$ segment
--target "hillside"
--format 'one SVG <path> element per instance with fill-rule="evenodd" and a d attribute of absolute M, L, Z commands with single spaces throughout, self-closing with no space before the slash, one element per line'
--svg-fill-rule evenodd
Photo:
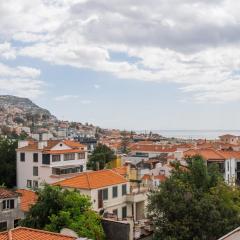
<path fill-rule="evenodd" d="M 48 124 L 49 122 L 53 122 L 57 120 L 55 116 L 54 116 L 47 110 L 40 107 L 33 103 L 30 99 L 26 98 L 24 98 L 8 95 L 0 95 L 0 125 L 13 125 L 14 123 L 18 124 L 22 124 L 25 126 L 31 125 L 33 122 L 36 123 L 43 123 Z"/>

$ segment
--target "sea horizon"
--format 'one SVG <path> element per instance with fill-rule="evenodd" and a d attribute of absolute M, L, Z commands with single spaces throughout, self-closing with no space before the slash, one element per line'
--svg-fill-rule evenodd
<path fill-rule="evenodd" d="M 226 134 L 230 134 L 238 136 L 240 136 L 240 130 L 141 130 L 135 132 L 142 133 L 148 133 L 150 132 L 159 134 L 164 137 L 172 138 L 187 139 L 201 139 L 214 140 L 218 139 L 219 136 Z"/>

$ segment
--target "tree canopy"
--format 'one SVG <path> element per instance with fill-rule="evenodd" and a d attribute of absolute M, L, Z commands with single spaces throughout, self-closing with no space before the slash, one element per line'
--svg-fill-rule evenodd
<path fill-rule="evenodd" d="M 81 237 L 86 237 L 91 239 L 100 240 L 104 239 L 104 234 L 103 229 L 101 224 L 101 220 L 100 216 L 91 209 L 91 204 L 90 199 L 86 196 L 80 194 L 79 192 L 75 191 L 64 190 L 56 186 L 52 186 L 46 185 L 43 189 L 38 190 L 38 199 L 36 204 L 32 206 L 25 219 L 21 223 L 22 227 L 23 226 L 40 229 L 44 229 L 49 231 L 58 232 L 63 228 L 68 228 L 73 230 Z"/>
<path fill-rule="evenodd" d="M 158 190 L 151 193 L 149 197 L 149 203 L 148 208 L 149 216 L 153 221 L 155 228 L 155 239 L 176 240 L 213 240 L 217 239 L 240 225 L 240 193 L 239 189 L 230 187 L 225 184 L 215 164 L 207 167 L 203 160 L 199 155 L 188 159 L 188 168 L 182 168 L 177 163 L 171 177 L 161 184 Z"/>
<path fill-rule="evenodd" d="M 16 186 L 16 153 L 15 149 L 17 148 L 17 141 L 5 138 L 0 138 L 0 185 L 4 184 L 6 187 L 11 188 Z"/>
<path fill-rule="evenodd" d="M 108 146 L 101 144 L 99 144 L 90 156 L 88 162 L 88 168 L 94 170 L 100 170 L 105 168 L 107 163 L 108 163 L 116 159 L 116 155 L 114 153 Z"/>

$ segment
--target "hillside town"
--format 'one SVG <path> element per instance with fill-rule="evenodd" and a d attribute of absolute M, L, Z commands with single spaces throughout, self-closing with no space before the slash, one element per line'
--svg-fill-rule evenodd
<path fill-rule="evenodd" d="M 26 235 L 25 239 L 34 239 L 34 235 L 48 236 L 52 239 L 79 239 L 86 236 L 79 236 L 70 229 L 62 229 L 59 234 L 21 226 L 21 222 L 28 217 L 28 213 L 38 201 L 38 191 L 47 185 L 77 192 L 89 198 L 92 210 L 101 217 L 101 222 L 106 239 L 126 240 L 141 239 L 151 239 L 154 233 L 154 224 L 148 213 L 147 207 L 149 194 L 155 191 L 170 178 L 177 163 L 183 171 L 188 171 L 188 159 L 199 155 L 203 160 L 206 166 L 217 165 L 220 173 L 226 185 L 234 187 L 240 185 L 240 136 L 225 134 L 214 140 L 198 139 L 187 139 L 167 138 L 158 134 L 148 133 L 137 133 L 133 131 L 125 131 L 95 128 L 91 125 L 84 125 L 54 120 L 58 130 L 54 132 L 51 125 L 47 127 L 31 128 L 22 123 L 16 125 L 8 118 L 7 122 L 2 121 L 2 126 L 13 127 L 16 135 L 17 146 L 15 150 L 16 176 L 16 185 L 11 189 L 3 185 L 0 189 L 0 202 L 1 206 L 0 217 L 0 239 L 18 239 Z M 94 157 L 99 156 L 96 152 L 98 148 L 107 149 L 114 157 L 107 162 L 105 158 L 102 151 L 96 162 L 91 162 Z M 2 139 L 11 137 L 2 132 Z M 24 131 L 24 138 L 19 138 Z"/>

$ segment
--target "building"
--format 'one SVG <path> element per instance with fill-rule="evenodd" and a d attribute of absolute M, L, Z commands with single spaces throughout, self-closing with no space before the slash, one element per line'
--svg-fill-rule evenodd
<path fill-rule="evenodd" d="M 17 188 L 21 189 L 34 188 L 32 189 L 38 188 L 41 184 L 45 182 L 50 184 L 58 181 L 64 179 L 71 177 L 77 174 L 86 170 L 87 156 L 87 147 L 77 142 L 68 140 L 50 140 L 48 141 L 19 141 L 18 145 L 18 149 L 16 149 L 17 155 Z"/>
<path fill-rule="evenodd" d="M 213 163 L 218 164 L 220 171 L 223 175 L 225 182 L 231 185 L 239 184 L 240 182 L 240 152 L 238 151 L 227 151 L 211 149 L 192 149 L 184 152 L 184 157 L 191 157 L 197 155 L 201 155 L 206 162 L 208 166 L 209 165 Z"/>
<path fill-rule="evenodd" d="M 4 231 L 15 227 L 18 226 L 19 220 L 23 218 L 24 216 L 23 212 L 20 209 L 20 198 L 19 194 L 13 191 L 9 190 L 5 188 L 0 188 L 0 231 Z"/>
<path fill-rule="evenodd" d="M 29 228 L 23 227 L 18 227 L 5 232 L 0 233 L 0 240 L 77 240 L 86 239 L 74 237 L 57 233 Z"/>
<path fill-rule="evenodd" d="M 224 134 L 226 135 L 219 136 L 219 137 L 221 141 L 221 142 L 229 144 L 238 144 L 239 142 L 239 137 L 234 135 L 228 134 Z"/>
<path fill-rule="evenodd" d="M 144 210 L 145 202 L 147 198 L 145 192 L 141 192 L 136 189 L 130 191 L 130 183 L 120 174 L 116 171 L 108 169 L 107 170 L 103 170 L 91 172 L 86 172 L 78 175 L 78 176 L 61 181 L 54 184 L 69 189 L 77 189 L 82 194 L 89 196 L 91 199 L 93 208 L 95 211 L 107 214 L 109 213 L 115 215 L 119 219 L 125 219 L 128 217 L 132 217 L 135 221 L 145 218 L 144 214 Z"/>
<path fill-rule="evenodd" d="M 217 240 L 236 240 L 240 239 L 240 227 L 239 227 L 235 229 L 222 237 Z"/>

